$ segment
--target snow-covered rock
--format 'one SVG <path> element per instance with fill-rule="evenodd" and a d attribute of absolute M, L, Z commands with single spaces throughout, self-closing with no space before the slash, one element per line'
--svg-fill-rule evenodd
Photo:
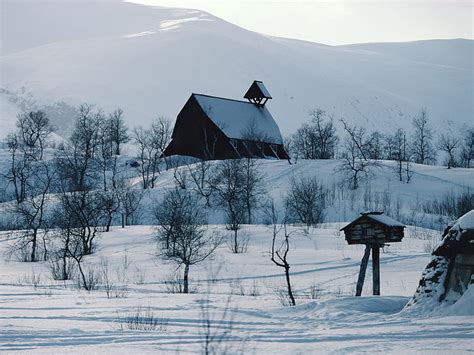
<path fill-rule="evenodd" d="M 439 306 L 447 306 L 461 302 L 453 309 L 453 313 L 472 314 L 472 309 L 468 307 L 474 302 L 474 295 L 472 286 L 474 279 L 474 265 L 473 261 L 474 257 L 474 210 L 472 210 L 458 219 L 450 228 L 445 231 L 443 240 L 433 252 L 432 258 L 423 273 L 418 288 L 413 297 L 407 305 L 407 308 L 414 308 L 427 312 L 437 312 Z M 450 312 L 448 309 L 444 312 Z"/>

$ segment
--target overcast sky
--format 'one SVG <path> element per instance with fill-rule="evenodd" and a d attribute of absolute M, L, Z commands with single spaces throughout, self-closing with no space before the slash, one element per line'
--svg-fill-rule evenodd
<path fill-rule="evenodd" d="M 201 9 L 247 29 L 277 36 L 301 39 L 328 44 L 339 44 L 371 42 L 405 41 L 441 38 L 473 38 L 473 1 L 445 0 L 441 1 L 425 0 L 402 1 L 398 0 L 348 0 L 342 1 L 292 0 L 134 0 L 129 2 L 156 5 Z"/>

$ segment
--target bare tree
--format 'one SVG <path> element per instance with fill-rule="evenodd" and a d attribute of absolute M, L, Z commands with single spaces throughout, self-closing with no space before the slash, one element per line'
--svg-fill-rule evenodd
<path fill-rule="evenodd" d="M 247 213 L 244 169 L 243 160 L 237 159 L 221 161 L 216 165 L 209 182 L 216 196 L 216 205 L 224 210 L 226 221 L 226 225 L 227 229 L 233 232 L 232 248 L 234 253 L 239 253 L 242 249 L 240 243 L 238 232 L 241 229 L 241 225 L 246 222 Z"/>
<path fill-rule="evenodd" d="M 171 125 L 169 121 L 161 117 L 157 121 L 153 122 L 151 129 L 145 130 L 144 128 L 140 127 L 135 128 L 133 133 L 135 142 L 139 149 L 138 160 L 139 162 L 138 169 L 141 175 L 144 189 L 153 188 L 159 173 L 160 173 L 160 164 L 165 149 L 171 138 Z"/>
<path fill-rule="evenodd" d="M 175 182 L 181 189 L 186 189 L 188 186 L 190 181 L 189 174 L 189 170 L 185 167 L 187 166 L 177 166 L 173 168 L 173 175 Z"/>
<path fill-rule="evenodd" d="M 402 129 L 398 129 L 396 133 L 390 138 L 394 143 L 393 154 L 391 158 L 396 161 L 397 164 L 395 170 L 400 182 L 404 182 L 409 183 L 412 176 L 410 161 L 410 155 L 409 144 L 407 140 L 406 132 Z"/>
<path fill-rule="evenodd" d="M 390 160 L 394 160 L 395 153 L 396 151 L 396 147 L 397 143 L 395 138 L 394 135 L 386 135 L 385 137 L 385 141 L 383 145 L 383 153 L 382 155 L 384 159 Z"/>
<path fill-rule="evenodd" d="M 103 218 L 103 222 L 101 223 L 105 225 L 105 231 L 109 233 L 110 227 L 112 224 L 114 215 L 119 212 L 120 206 L 120 201 L 119 196 L 116 190 L 111 190 L 107 191 L 98 191 L 97 194 L 98 203 L 101 207 L 102 214 Z"/>
<path fill-rule="evenodd" d="M 366 136 L 366 132 L 364 128 L 356 126 L 349 126 L 342 118 L 341 121 L 347 134 L 343 148 L 342 157 L 342 161 L 338 169 L 346 175 L 350 183 L 351 189 L 357 189 L 361 180 L 369 175 L 371 167 L 378 166 L 378 162 L 375 160 L 371 160 L 368 158 L 369 154 L 369 148 L 372 142 Z"/>
<path fill-rule="evenodd" d="M 46 210 L 47 196 L 53 183 L 53 172 L 46 162 L 36 164 L 29 181 L 28 194 L 24 200 L 13 207 L 13 213 L 16 217 L 19 230 L 13 250 L 23 251 L 23 260 L 35 262 L 39 260 L 38 250 L 39 250 L 40 234 L 43 238 L 43 260 L 47 260 L 47 254 L 46 237 L 49 225 L 49 222 Z M 28 248 L 29 254 L 25 253 Z"/>
<path fill-rule="evenodd" d="M 72 231 L 74 227 L 73 222 L 63 210 L 61 204 L 57 204 L 52 214 L 52 223 L 54 227 L 52 238 L 54 242 L 52 251 L 53 257 L 51 261 L 51 267 L 53 270 L 53 275 L 56 280 L 71 280 L 74 276 L 74 269 L 72 266 L 71 254 L 80 253 L 80 245 L 78 237 L 73 238 Z"/>
<path fill-rule="evenodd" d="M 116 159 L 112 146 L 112 127 L 102 114 L 97 117 L 98 120 L 97 124 L 98 128 L 97 141 L 97 146 L 96 161 L 101 171 L 103 188 L 104 192 L 108 190 L 108 172 L 113 165 L 116 164 Z"/>
<path fill-rule="evenodd" d="M 369 143 L 367 148 L 368 154 L 368 159 L 378 160 L 383 159 L 383 152 L 384 146 L 383 142 L 387 140 L 387 136 L 386 138 L 381 132 L 375 131 L 370 134 L 370 136 L 368 140 Z"/>
<path fill-rule="evenodd" d="M 152 149 L 149 143 L 149 138 L 147 133 L 144 128 L 140 127 L 136 127 L 133 131 L 134 142 L 138 149 L 138 163 L 137 168 L 140 174 L 142 179 L 143 189 L 147 189 L 152 182 L 154 182 L 153 163 L 153 156 L 157 154 L 150 149 Z"/>
<path fill-rule="evenodd" d="M 89 189 L 95 185 L 97 178 L 97 155 L 99 148 L 99 141 L 100 123 L 103 116 L 100 112 L 94 112 L 92 105 L 84 104 L 78 108 L 79 115 L 75 118 L 74 128 L 68 143 L 63 151 L 58 151 L 55 159 L 59 176 L 63 183 L 63 190 L 74 191 L 81 191 Z"/>
<path fill-rule="evenodd" d="M 5 175 L 7 182 L 13 185 L 15 198 L 18 204 L 25 200 L 27 193 L 27 187 L 32 168 L 32 158 L 23 152 L 20 139 L 18 134 L 10 134 L 7 139 L 7 144 L 10 155 L 10 167 Z"/>
<path fill-rule="evenodd" d="M 126 226 L 136 224 L 138 223 L 140 206 L 145 191 L 134 188 L 130 185 L 126 179 L 122 178 L 118 180 L 116 192 L 119 202 L 119 211 L 121 211 L 122 219 L 122 229 Z"/>
<path fill-rule="evenodd" d="M 457 166 L 457 161 L 456 157 L 457 155 L 457 151 L 459 148 L 461 141 L 461 139 L 452 132 L 446 132 L 448 133 L 443 133 L 439 135 L 438 144 L 438 148 L 447 154 L 446 162 L 448 170 L 449 168 Z"/>
<path fill-rule="evenodd" d="M 151 142 L 157 151 L 159 152 L 160 156 L 162 156 L 166 148 L 171 141 L 172 129 L 171 121 L 164 117 L 160 117 L 152 123 L 151 130 L 152 134 L 152 138 Z"/>
<path fill-rule="evenodd" d="M 463 167 L 467 168 L 471 168 L 472 162 L 474 159 L 474 128 L 472 127 L 467 129 L 466 128 L 462 142 L 461 150 L 460 155 L 460 161 Z"/>
<path fill-rule="evenodd" d="M 308 227 L 324 222 L 324 214 L 326 194 L 325 190 L 316 177 L 302 177 L 298 179 L 293 178 L 290 183 L 290 187 L 285 198 L 285 202 L 287 213 L 287 218 L 291 221 L 303 223 Z"/>
<path fill-rule="evenodd" d="M 309 123 L 303 124 L 291 138 L 292 142 L 291 150 L 296 157 L 300 157 L 306 159 L 330 159 L 334 157 L 338 141 L 332 115 L 328 119 L 326 113 L 326 112 L 320 109 L 317 109 L 310 112 L 311 122 Z"/>
<path fill-rule="evenodd" d="M 180 266 L 184 266 L 183 283 L 183 293 L 189 293 L 189 270 L 191 266 L 202 262 L 212 255 L 221 242 L 220 238 L 213 234 L 210 235 L 206 234 L 206 226 L 207 218 L 197 196 L 186 190 L 178 189 L 174 189 L 166 194 L 164 200 L 155 210 L 155 216 L 158 226 L 158 240 L 162 243 L 161 254 L 164 258 L 175 262 Z M 171 248 L 169 241 L 173 241 Z"/>
<path fill-rule="evenodd" d="M 246 221 L 248 224 L 252 224 L 254 211 L 264 206 L 264 204 L 266 193 L 263 183 L 265 176 L 259 169 L 256 159 L 243 159 L 242 164 L 244 169 L 243 174 L 243 191 L 246 209 Z"/>
<path fill-rule="evenodd" d="M 19 115 L 16 123 L 22 142 L 25 146 L 28 152 L 41 161 L 43 158 L 43 154 L 46 141 L 47 138 L 52 131 L 52 128 L 49 122 L 49 119 L 44 111 L 31 111 Z"/>
<path fill-rule="evenodd" d="M 271 261 L 276 265 L 284 269 L 288 295 L 292 306 L 295 306 L 296 304 L 292 289 L 290 277 L 290 265 L 288 259 L 288 254 L 290 250 L 290 241 L 289 243 L 290 234 L 287 230 L 286 221 L 286 216 L 281 223 L 281 221 L 273 200 L 271 200 L 267 208 L 267 214 L 271 224 L 272 232 Z M 277 245 L 277 239 L 281 232 L 283 232 L 284 238 L 278 247 Z"/>
<path fill-rule="evenodd" d="M 193 185 L 193 190 L 195 191 L 205 199 L 207 207 L 211 207 L 210 197 L 211 197 L 213 191 L 209 181 L 211 170 L 211 166 L 210 161 L 202 160 L 197 163 L 193 165 L 188 165 L 189 175 L 192 181 Z"/>
<path fill-rule="evenodd" d="M 70 228 L 71 237 L 81 242 L 81 245 L 76 247 L 76 252 L 85 255 L 92 254 L 95 248 L 95 240 L 100 233 L 100 229 L 102 224 L 103 212 L 103 207 L 100 200 L 92 190 L 84 189 L 84 190 L 72 192 L 63 191 L 59 196 L 60 206 L 63 214 L 66 215 L 71 222 L 71 230 Z"/>
<path fill-rule="evenodd" d="M 433 138 L 433 134 L 428 117 L 427 109 L 423 108 L 417 116 L 413 118 L 412 124 L 414 128 L 414 131 L 412 135 L 412 150 L 415 163 L 424 164 L 432 164 L 435 160 L 435 153 L 432 142 Z"/>
<path fill-rule="evenodd" d="M 123 110 L 119 108 L 109 115 L 108 122 L 110 129 L 110 139 L 113 144 L 114 154 L 119 156 L 121 153 L 121 146 L 123 143 L 127 143 L 130 139 L 128 132 L 128 128 L 125 123 L 123 116 Z"/>

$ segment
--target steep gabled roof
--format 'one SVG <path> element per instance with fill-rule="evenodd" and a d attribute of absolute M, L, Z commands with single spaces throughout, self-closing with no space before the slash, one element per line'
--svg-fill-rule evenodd
<path fill-rule="evenodd" d="M 247 92 L 244 96 L 244 98 L 248 99 L 257 98 L 263 98 L 272 99 L 272 98 L 269 92 L 264 85 L 262 81 L 259 81 L 255 80 L 250 87 Z"/>
<path fill-rule="evenodd" d="M 283 140 L 278 126 L 267 108 L 263 106 L 258 106 L 252 103 L 199 94 L 193 94 L 196 100 L 211 121 L 218 126 L 227 137 L 237 139 L 242 139 L 265 142 L 266 143 L 283 144 Z"/>

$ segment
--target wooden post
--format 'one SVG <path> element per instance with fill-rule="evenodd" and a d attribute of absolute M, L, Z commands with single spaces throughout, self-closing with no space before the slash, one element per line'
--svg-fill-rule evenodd
<path fill-rule="evenodd" d="M 125 228 L 125 215 L 122 211 L 121 218 L 122 229 L 123 228 Z"/>
<path fill-rule="evenodd" d="M 373 282 L 373 295 L 380 295 L 380 256 L 379 258 L 380 252 L 380 246 L 378 245 L 373 245 L 372 248 L 372 260 Z"/>
<path fill-rule="evenodd" d="M 364 255 L 361 262 L 359 275 L 358 278 L 356 289 L 356 296 L 361 296 L 362 291 L 368 262 L 369 257 L 371 248 L 369 244 L 366 244 Z"/>

